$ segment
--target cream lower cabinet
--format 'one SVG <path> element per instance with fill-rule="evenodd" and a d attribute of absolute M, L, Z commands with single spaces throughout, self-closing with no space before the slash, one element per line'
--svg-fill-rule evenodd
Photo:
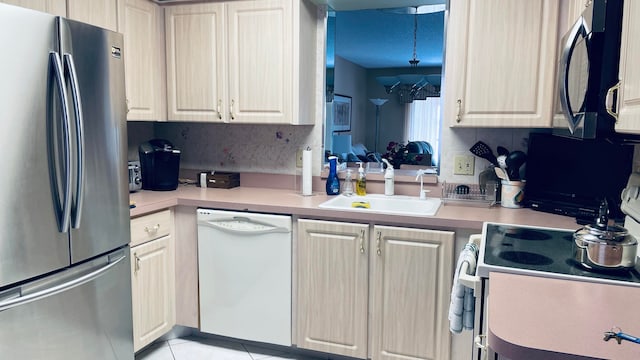
<path fill-rule="evenodd" d="M 367 358 L 368 310 L 368 279 L 369 225 L 310 220 L 298 220 L 297 266 L 298 270 L 297 347 L 359 358 Z"/>
<path fill-rule="evenodd" d="M 374 226 L 371 232 L 369 225 L 315 220 L 298 220 L 298 270 L 297 347 L 360 358 L 383 359 L 431 359 L 444 360 L 450 358 L 450 338 L 446 318 L 452 275 L 454 232 L 449 232 L 381 226 Z"/>
<path fill-rule="evenodd" d="M 471 127 L 548 128 L 552 126 L 555 89 L 556 60 L 559 16 L 559 3 L 553 0 L 512 1 L 506 0 L 470 1 L 463 0 L 451 0 L 447 29 L 444 102 L 444 119 L 452 127 Z"/>
<path fill-rule="evenodd" d="M 443 360 L 450 359 L 450 347 L 451 341 L 447 314 L 451 290 L 455 233 L 448 231 L 425 230 L 383 226 L 374 226 L 371 242 L 370 261 L 370 294 L 371 314 L 369 326 L 370 332 L 369 357 L 373 360 L 405 360 L 409 359 L 432 360 Z"/>
<path fill-rule="evenodd" d="M 248 0 L 185 5 L 168 7 L 165 9 L 168 120 L 266 124 L 313 124 L 315 117 L 316 38 L 317 8 L 307 0 Z"/>
<path fill-rule="evenodd" d="M 640 134 L 640 67 L 637 66 L 637 62 L 640 57 L 640 43 L 636 37 L 640 32 L 640 1 L 624 1 L 622 25 L 622 32 L 620 56 L 619 81 L 620 79 L 617 101 L 617 120 L 615 126 L 617 132 L 636 134 Z"/>
<path fill-rule="evenodd" d="M 131 253 L 132 298 L 134 345 L 134 351 L 138 351 L 172 329 L 175 324 L 175 277 L 174 240 L 171 232 L 172 220 L 170 209 L 160 212 L 133 219 L 131 223 L 132 240 Z"/>
<path fill-rule="evenodd" d="M 164 17 L 162 8 L 148 0 L 118 0 L 119 28 L 124 37 L 125 57 L 125 76 L 127 111 L 127 120 L 161 121 L 166 120 L 166 89 L 164 53 Z"/>

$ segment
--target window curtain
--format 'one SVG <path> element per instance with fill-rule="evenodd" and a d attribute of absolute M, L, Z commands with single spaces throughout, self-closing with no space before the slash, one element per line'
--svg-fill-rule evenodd
<path fill-rule="evenodd" d="M 405 119 L 405 132 L 404 136 L 407 141 L 426 141 L 432 146 L 433 150 L 432 158 L 435 165 L 438 165 L 439 158 L 441 106 L 440 97 L 429 97 L 425 100 L 414 100 L 413 102 L 406 104 Z"/>

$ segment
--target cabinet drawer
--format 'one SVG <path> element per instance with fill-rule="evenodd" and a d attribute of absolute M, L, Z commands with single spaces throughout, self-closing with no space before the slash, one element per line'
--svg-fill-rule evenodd
<path fill-rule="evenodd" d="M 135 218 L 131 220 L 131 239 L 130 246 L 132 247 L 157 238 L 170 234 L 171 222 L 170 210 L 167 210 Z"/>

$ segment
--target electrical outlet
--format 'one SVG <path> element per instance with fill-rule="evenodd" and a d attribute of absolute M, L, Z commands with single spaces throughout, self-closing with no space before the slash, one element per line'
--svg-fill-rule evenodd
<path fill-rule="evenodd" d="M 303 155 L 303 148 L 302 150 L 301 148 L 296 151 L 296 167 L 298 168 L 302 168 L 303 164 L 303 159 L 302 161 Z"/>
<path fill-rule="evenodd" d="M 454 155 L 454 175 L 474 175 L 474 161 L 475 159 L 473 155 Z"/>

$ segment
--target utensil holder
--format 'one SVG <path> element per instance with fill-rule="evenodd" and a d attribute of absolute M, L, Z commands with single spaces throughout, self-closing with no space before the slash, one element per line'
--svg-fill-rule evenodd
<path fill-rule="evenodd" d="M 501 180 L 501 199 L 500 203 L 502 207 L 509 208 L 522 208 L 524 205 L 524 200 L 525 180 L 517 181 L 513 181 Z"/>

